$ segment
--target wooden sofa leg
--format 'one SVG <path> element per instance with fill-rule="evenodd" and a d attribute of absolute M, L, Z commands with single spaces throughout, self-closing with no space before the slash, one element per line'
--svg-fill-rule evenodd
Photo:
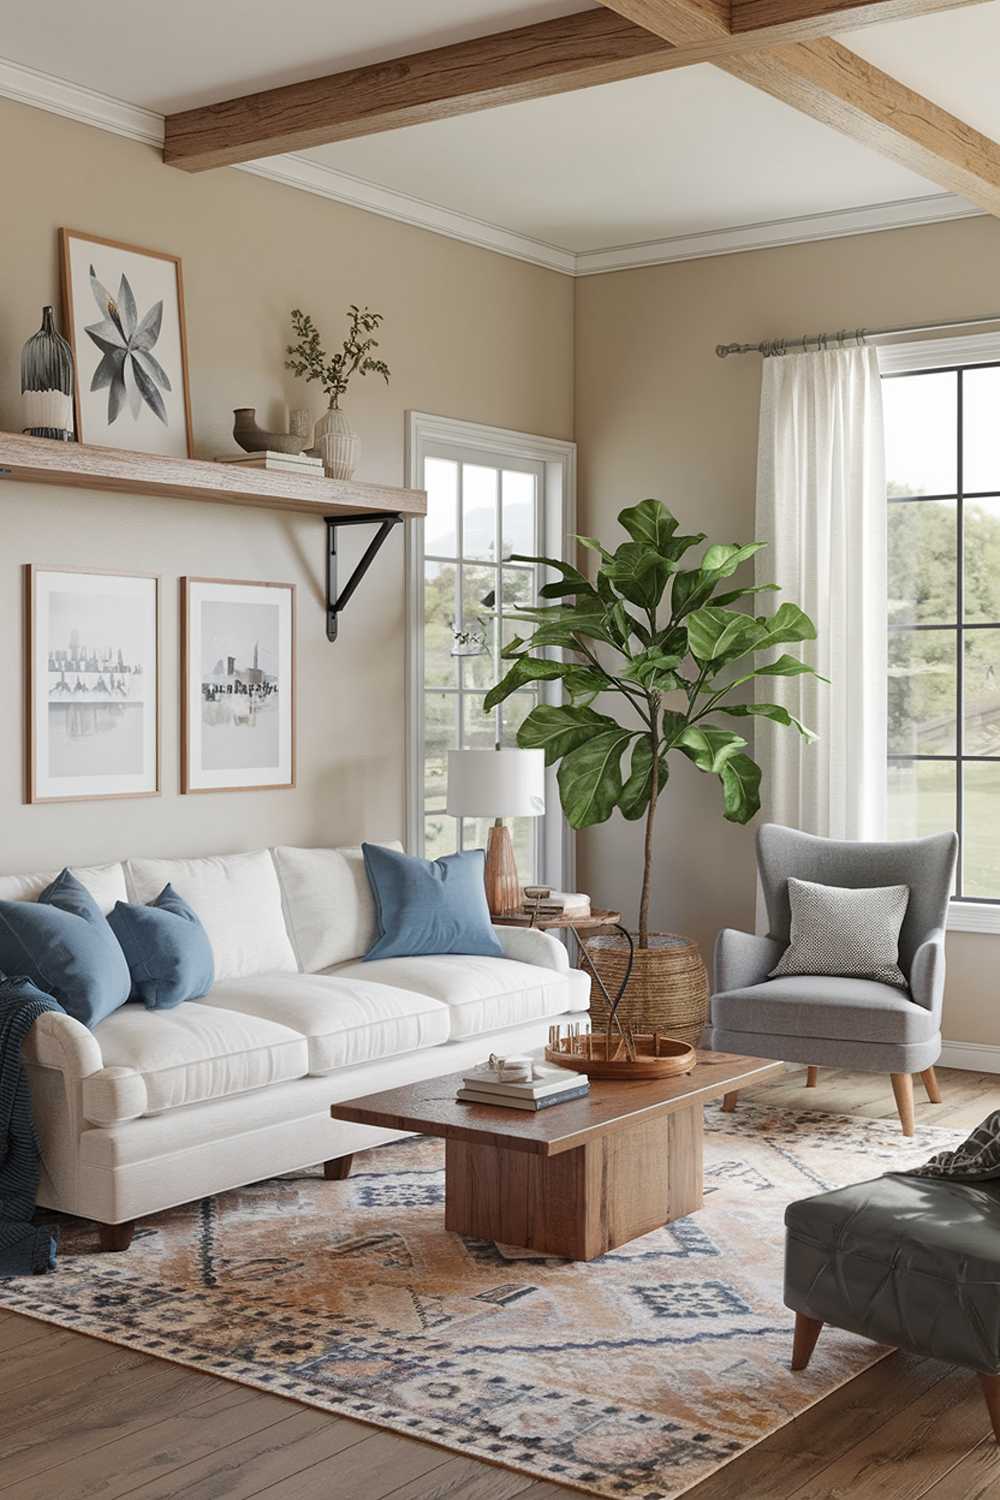
<path fill-rule="evenodd" d="M 125 1252 L 131 1245 L 135 1228 L 135 1220 L 118 1224 L 98 1224 L 100 1248 L 102 1252 Z"/>
<path fill-rule="evenodd" d="M 817 1088 L 818 1066 L 807 1066 L 807 1073 L 806 1088 Z"/>
<path fill-rule="evenodd" d="M 801 1313 L 796 1313 L 791 1364 L 792 1371 L 799 1371 L 807 1368 L 824 1323 Z"/>
<path fill-rule="evenodd" d="M 990 1417 L 992 1428 L 996 1439 L 1000 1444 L 1000 1375 L 992 1374 L 980 1374 L 979 1379 Z"/>
<path fill-rule="evenodd" d="M 894 1073 L 890 1074 L 897 1109 L 901 1123 L 903 1135 L 909 1137 L 914 1135 L 915 1131 L 913 1080 L 912 1075 L 904 1073 Z"/>
<path fill-rule="evenodd" d="M 942 1104 L 942 1097 L 934 1067 L 922 1071 L 921 1076 L 929 1101 L 933 1104 Z"/>
<path fill-rule="evenodd" d="M 735 1111 L 738 1097 L 738 1090 L 724 1094 L 721 1107 L 722 1112 L 731 1113 Z"/>
<path fill-rule="evenodd" d="M 326 1161 L 323 1165 L 325 1179 L 331 1181 L 338 1181 L 347 1179 L 350 1173 L 353 1159 L 353 1155 L 348 1155 Z"/>

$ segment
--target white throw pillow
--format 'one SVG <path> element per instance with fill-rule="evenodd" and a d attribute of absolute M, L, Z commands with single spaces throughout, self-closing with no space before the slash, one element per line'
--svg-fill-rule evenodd
<path fill-rule="evenodd" d="M 140 859 L 127 861 L 126 871 L 134 902 L 150 903 L 168 882 L 196 913 L 207 933 L 213 949 L 216 981 L 248 977 L 264 973 L 295 972 L 298 968 L 284 919 L 280 884 L 270 851 L 180 860 Z"/>
<path fill-rule="evenodd" d="M 314 973 L 361 956 L 371 946 L 377 935 L 376 911 L 360 848 L 302 848 L 281 846 L 272 850 L 284 897 L 287 923 L 302 972 Z M 402 852 L 402 845 L 397 841 L 384 846 Z"/>
<path fill-rule="evenodd" d="M 71 872 L 85 887 L 105 916 L 112 910 L 116 902 L 128 900 L 124 868 L 121 863 L 87 867 L 70 867 Z M 53 870 L 46 873 L 23 875 L 0 876 L 0 900 L 25 900 L 34 901 L 61 871 Z"/>
<path fill-rule="evenodd" d="M 909 986 L 898 964 L 899 935 L 909 902 L 908 885 L 853 889 L 826 885 L 789 877 L 787 884 L 791 916 L 789 945 L 769 976 L 773 978 L 804 975 L 869 979 L 906 990 Z"/>

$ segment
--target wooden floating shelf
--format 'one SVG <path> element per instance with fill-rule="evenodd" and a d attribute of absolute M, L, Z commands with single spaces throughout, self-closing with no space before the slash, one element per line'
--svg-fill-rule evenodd
<path fill-rule="evenodd" d="M 0 432 L 0 479 L 17 479 L 30 482 L 259 507 L 318 516 L 360 516 L 371 511 L 373 519 L 387 512 L 423 517 L 427 504 L 425 491 L 277 472 L 195 459 L 167 457 Z"/>

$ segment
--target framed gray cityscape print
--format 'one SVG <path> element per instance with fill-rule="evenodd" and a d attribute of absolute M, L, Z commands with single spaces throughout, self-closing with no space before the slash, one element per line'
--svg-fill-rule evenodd
<path fill-rule="evenodd" d="M 85 443 L 177 457 L 191 457 L 191 426 L 182 271 L 179 257 L 61 228 L 60 235 L 65 325 L 74 356 L 77 439 Z"/>
<path fill-rule="evenodd" d="M 295 782 L 295 590 L 292 584 L 189 577 L 181 580 L 182 648 L 181 681 L 181 791 L 187 793 L 292 787 Z"/>
<path fill-rule="evenodd" d="M 159 589 L 157 577 L 30 565 L 26 565 L 27 802 L 41 802 L 156 795 L 159 791 L 158 656 Z"/>

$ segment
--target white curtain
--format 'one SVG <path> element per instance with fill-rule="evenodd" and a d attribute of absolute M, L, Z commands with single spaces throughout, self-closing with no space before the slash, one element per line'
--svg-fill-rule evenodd
<path fill-rule="evenodd" d="M 777 701 L 819 734 L 817 742 L 806 745 L 795 732 L 760 721 L 755 738 L 756 756 L 763 769 L 763 813 L 767 819 L 820 835 L 852 839 L 884 837 L 886 790 L 886 512 L 884 446 L 879 368 L 875 349 L 852 349 L 767 357 L 764 361 L 757 476 L 756 537 L 768 544 L 756 559 L 757 582 L 777 582 L 782 589 L 773 606 L 786 599 L 799 604 L 816 624 L 818 640 L 790 647 L 830 680 L 829 686 L 809 676 L 758 679 L 757 701 Z"/>

